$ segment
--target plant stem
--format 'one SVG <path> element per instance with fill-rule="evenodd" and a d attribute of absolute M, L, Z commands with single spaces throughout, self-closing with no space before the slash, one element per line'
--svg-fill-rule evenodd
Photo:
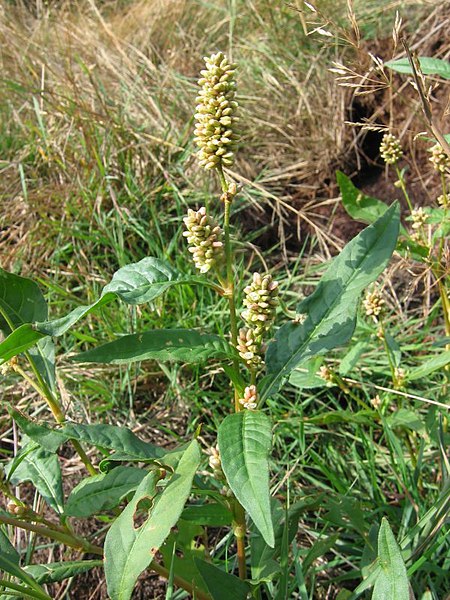
<path fill-rule="evenodd" d="M 24 353 L 37 380 L 38 384 L 31 379 L 21 368 L 15 365 L 14 368 L 41 396 L 47 403 L 57 423 L 62 424 L 65 420 L 65 416 L 58 401 L 54 396 L 51 390 L 41 375 L 33 358 L 28 351 Z M 79 455 L 82 461 L 91 475 L 95 475 L 98 473 L 89 458 L 78 441 L 72 439 L 72 444 L 74 448 Z M 16 328 L 6 312 L 0 306 L 0 313 L 12 331 Z"/>
<path fill-rule="evenodd" d="M 230 213 L 232 196 L 229 192 L 229 187 L 224 175 L 222 167 L 220 165 L 217 170 L 221 185 L 222 192 L 222 196 L 224 203 L 224 240 L 226 263 L 226 283 L 225 290 L 229 305 L 231 338 L 232 344 L 236 349 L 238 338 L 238 331 L 235 300 L 235 291 L 233 265 L 233 255 L 230 238 Z M 233 526 L 237 547 L 237 554 L 239 577 L 243 580 L 247 577 L 245 542 L 246 526 L 245 511 L 241 504 L 235 498 L 234 513 L 235 521 Z M 239 401 L 239 392 L 234 385 L 234 404 L 235 412 L 239 412 L 241 408 Z M 237 373 L 239 370 L 239 361 L 235 358 L 232 365 Z"/>
<path fill-rule="evenodd" d="M 20 367 L 18 365 L 14 365 L 14 370 L 18 373 L 35 389 L 47 403 L 57 423 L 62 425 L 65 421 L 65 416 L 57 400 L 46 383 L 41 376 L 37 369 L 33 359 L 28 353 L 25 353 L 29 361 L 31 367 L 39 382 L 37 383 Z M 70 440 L 73 446 L 83 463 L 86 467 L 90 475 L 96 475 L 97 472 L 81 445 L 77 440 Z"/>
<path fill-rule="evenodd" d="M 103 555 L 103 550 L 101 547 L 91 544 L 85 540 L 76 536 L 61 532 L 44 526 L 31 523 L 1 514 L 0 515 L 0 523 L 6 524 L 33 532 L 43 536 L 60 542 L 68 546 L 82 551 L 88 553 Z"/>
<path fill-rule="evenodd" d="M 223 172 L 222 168 L 218 166 L 217 170 L 223 194 L 224 208 L 224 241 L 226 264 L 226 284 L 224 287 L 224 294 L 227 298 L 229 306 L 231 339 L 233 347 L 236 348 L 238 337 L 238 331 L 236 309 L 234 296 L 235 292 L 233 265 L 233 256 L 230 237 L 230 219 L 231 199 L 228 192 L 229 188 Z M 234 408 L 237 413 L 241 408 L 239 401 L 239 393 L 235 385 L 234 388 Z M 239 359 L 233 358 L 233 367 L 237 373 L 239 369 Z"/>
<path fill-rule="evenodd" d="M 408 207 L 411 214 L 413 210 L 412 204 L 405 184 L 405 182 L 403 176 L 403 175 L 397 165 L 395 165 L 395 168 L 398 179 L 399 184 L 408 205 Z"/>
<path fill-rule="evenodd" d="M 235 519 L 234 528 L 234 533 L 236 538 L 237 548 L 238 570 L 240 579 L 245 580 L 247 575 L 246 561 L 245 544 L 246 523 L 245 520 L 245 512 L 241 504 L 236 499 L 234 514 Z"/>
<path fill-rule="evenodd" d="M 0 587 L 6 587 L 6 588 L 20 592 L 20 595 L 16 594 L 19 598 L 23 598 L 24 591 L 24 587 L 20 585 L 8 580 L 0 579 Z M 36 589 L 28 588 L 27 586 L 26 590 L 27 596 L 33 598 L 37 598 L 41 600 L 51 600 L 51 597 L 46 594 L 41 593 Z"/>
<path fill-rule="evenodd" d="M 0 522 L 27 530 L 62 543 L 70 547 L 83 551 L 83 552 L 103 556 L 103 550 L 101 547 L 91 544 L 85 540 L 76 536 L 67 534 L 45 527 L 0 514 Z M 174 580 L 175 584 L 188 592 L 200 600 L 211 600 L 210 595 L 206 594 L 187 581 L 175 575 Z M 155 561 L 150 562 L 150 568 L 163 577 L 169 579 L 169 570 L 164 567 Z"/>
<path fill-rule="evenodd" d="M 199 600 L 211 600 L 211 596 L 197 588 L 196 586 L 176 575 L 174 575 L 173 580 L 176 585 L 181 588 L 188 592 L 191 596 Z M 149 567 L 165 579 L 169 579 L 170 571 L 158 563 L 154 561 L 152 561 Z"/>

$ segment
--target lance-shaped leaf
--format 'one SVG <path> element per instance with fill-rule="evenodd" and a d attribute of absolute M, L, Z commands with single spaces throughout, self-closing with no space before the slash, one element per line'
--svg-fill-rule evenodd
<path fill-rule="evenodd" d="M 232 574 L 228 573 L 208 562 L 196 558 L 194 561 L 197 568 L 213 600 L 246 600 L 251 590 L 250 585 Z"/>
<path fill-rule="evenodd" d="M 200 460 L 199 444 L 194 440 L 189 445 L 178 464 L 167 485 L 161 493 L 157 494 L 156 485 L 158 478 L 157 471 L 150 472 L 140 484 L 133 498 L 108 531 L 105 542 L 105 571 L 109 596 L 113 600 L 128 600 L 131 596 L 136 581 L 141 572 L 148 567 L 154 556 L 178 520 L 191 490 L 192 482 Z M 141 525 L 137 520 L 139 507 L 149 512 Z"/>
<path fill-rule="evenodd" d="M 102 560 L 80 560 L 76 561 L 73 561 L 28 565 L 24 568 L 25 572 L 33 577 L 38 584 L 45 584 L 62 581 L 65 579 L 71 578 L 86 572 L 95 567 L 100 567 L 104 564 Z"/>
<path fill-rule="evenodd" d="M 48 309 L 46 301 L 38 285 L 30 279 L 19 276 L 0 269 L 0 328 L 8 337 L 0 344 L 0 348 L 4 346 L 4 350 L 0 351 L 0 363 L 36 345 L 29 353 L 38 371 L 49 387 L 53 390 L 55 386 L 55 372 L 54 345 L 52 340 L 40 340 L 41 336 L 37 337 L 33 334 L 31 323 L 48 319 Z M 16 331 L 22 328 L 28 332 L 24 341 L 20 332 L 17 336 Z M 20 347 L 16 348 L 17 340 Z"/>
<path fill-rule="evenodd" d="M 353 219 L 361 221 L 366 224 L 370 224 L 385 213 L 387 206 L 384 202 L 376 198 L 365 195 L 362 191 L 355 187 L 350 178 L 340 171 L 337 171 L 336 176 L 342 199 L 342 203 L 346 211 Z"/>
<path fill-rule="evenodd" d="M 147 460 L 160 458 L 166 454 L 163 449 L 140 439 L 126 427 L 106 424 L 81 424 L 71 423 L 59 429 L 54 429 L 44 424 L 39 424 L 29 420 L 20 412 L 13 408 L 9 408 L 9 412 L 24 433 L 31 439 L 50 452 L 55 452 L 60 445 L 71 439 L 80 441 L 102 449 L 106 449 L 125 454 L 130 458 Z"/>
<path fill-rule="evenodd" d="M 147 471 L 134 467 L 120 466 L 113 469 L 109 473 L 96 475 L 83 480 L 74 488 L 68 498 L 65 509 L 65 514 L 69 516 L 80 517 L 87 517 L 116 507 L 130 492 L 135 491 L 143 479 L 147 475 Z"/>
<path fill-rule="evenodd" d="M 101 448 L 108 449 L 127 454 L 137 458 L 148 459 L 156 459 L 164 456 L 165 452 L 162 448 L 141 440 L 131 431 L 127 428 L 105 424 L 76 424 L 72 423 L 65 426 L 62 430 L 63 434 L 67 435 L 69 439 L 74 439 Z"/>
<path fill-rule="evenodd" d="M 274 533 L 271 509 L 269 483 L 269 469 L 268 458 L 271 447 L 272 434 L 270 420 L 265 414 L 259 411 L 243 410 L 226 417 L 221 424 L 218 431 L 218 442 L 223 470 L 230 488 L 249 515 L 269 546 L 274 547 Z"/>
<path fill-rule="evenodd" d="M 191 363 L 200 362 L 213 358 L 233 358 L 234 354 L 233 349 L 227 341 L 216 335 L 200 333 L 194 330 L 184 329 L 160 329 L 124 336 L 101 346 L 76 355 L 73 359 L 79 362 L 91 362 L 120 364 L 153 359 L 163 361 L 183 361 Z"/>
<path fill-rule="evenodd" d="M 16 323 L 17 327 L 0 345 L 0 362 L 7 360 L 31 347 L 46 336 L 61 336 L 78 321 L 83 317 L 117 298 L 128 304 L 135 305 L 150 302 L 174 285 L 186 283 L 209 285 L 206 279 L 182 274 L 163 261 L 152 257 L 147 257 L 138 262 L 126 266 L 118 270 L 113 276 L 112 281 L 103 288 L 100 298 L 92 304 L 78 307 L 65 316 L 54 320 L 47 321 L 47 314 L 22 319 L 21 323 L 25 324 Z M 24 307 L 29 311 L 29 305 L 23 300 Z M 0 278 L 0 297 L 2 287 Z M 30 280 L 25 280 L 36 286 Z"/>
<path fill-rule="evenodd" d="M 377 600 L 409 600 L 410 597 L 407 573 L 400 549 L 397 543 L 387 520 L 383 517 L 378 537 L 378 557 L 379 571 L 374 585 L 373 598 Z"/>
<path fill-rule="evenodd" d="M 0 554 L 0 570 L 11 575 L 19 580 L 23 585 L 16 584 L 15 582 L 2 579 L 1 580 L 0 586 L 8 588 L 16 592 L 19 592 L 21 597 L 35 598 L 39 600 L 51 600 L 51 598 L 35 580 L 13 560 L 7 555 Z"/>
<path fill-rule="evenodd" d="M 28 446 L 23 449 L 24 457 L 18 456 L 16 460 L 16 464 L 11 463 L 11 469 L 12 473 L 10 481 L 13 485 L 26 481 L 31 481 L 35 487 L 50 507 L 60 514 L 63 512 L 64 499 L 62 485 L 62 477 L 60 463 L 57 455 L 46 450 L 40 447 L 30 450 Z M 34 446 L 34 442 L 30 443 Z"/>
<path fill-rule="evenodd" d="M 450 80 L 450 62 L 446 60 L 429 57 L 418 57 L 421 70 L 425 75 L 437 75 Z M 413 72 L 410 64 L 408 58 L 403 58 L 386 62 L 385 66 L 400 73 L 412 74 Z"/>
<path fill-rule="evenodd" d="M 282 326 L 278 331 L 273 342 L 269 344 L 266 355 L 267 375 L 264 379 L 261 396 L 263 400 L 278 391 L 293 370 L 308 359 L 344 344 L 350 339 L 356 324 L 356 315 L 359 297 L 362 291 L 379 276 L 388 263 L 395 248 L 399 229 L 399 205 L 395 202 L 377 221 L 365 229 L 344 247 L 341 253 L 334 259 L 313 293 L 298 305 L 297 313 L 304 315 L 304 322 L 290 322 Z"/>

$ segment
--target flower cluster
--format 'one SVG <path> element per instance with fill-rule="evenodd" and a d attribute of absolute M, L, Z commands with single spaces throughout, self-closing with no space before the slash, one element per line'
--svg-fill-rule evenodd
<path fill-rule="evenodd" d="M 202 207 L 197 211 L 188 209 L 188 214 L 183 220 L 187 230 L 182 234 L 186 237 L 189 244 L 189 250 L 192 254 L 195 265 L 202 273 L 208 272 L 211 268 L 223 255 L 222 230 L 215 220 L 206 213 L 206 208 Z"/>
<path fill-rule="evenodd" d="M 258 272 L 253 273 L 252 283 L 244 288 L 245 296 L 243 302 L 245 309 L 242 313 L 243 320 L 254 330 L 255 336 L 261 335 L 270 329 L 275 315 L 275 310 L 278 303 L 278 282 L 274 281 L 271 275 L 267 274 L 263 276 Z"/>
<path fill-rule="evenodd" d="M 237 347 L 240 356 L 246 363 L 246 364 L 252 368 L 256 368 L 262 364 L 261 349 L 261 342 L 255 334 L 255 330 L 248 328 L 240 328 Z"/>
<path fill-rule="evenodd" d="M 262 276 L 258 273 L 254 273 L 251 284 L 244 288 L 245 296 L 243 302 L 245 308 L 241 315 L 247 326 L 247 327 L 240 329 L 237 347 L 239 354 L 249 367 L 255 368 L 264 363 L 261 356 L 262 352 L 263 337 L 270 329 L 274 319 L 276 307 L 278 303 L 278 282 L 274 281 L 269 274 Z"/>
<path fill-rule="evenodd" d="M 324 380 L 328 385 L 332 385 L 334 382 L 334 377 L 333 373 L 326 365 L 322 365 L 317 373 L 317 376 Z"/>
<path fill-rule="evenodd" d="M 366 315 L 372 317 L 375 322 L 377 322 L 380 315 L 381 315 L 385 302 L 379 290 L 368 291 L 363 301 L 364 306 Z"/>
<path fill-rule="evenodd" d="M 422 207 L 420 207 L 415 209 L 411 212 L 412 224 L 412 229 L 417 230 L 421 229 L 426 222 L 427 218 L 427 216 Z"/>
<path fill-rule="evenodd" d="M 380 153 L 382 157 L 386 164 L 395 164 L 399 161 L 403 154 L 403 153 L 399 139 L 393 135 L 389 133 L 383 135 L 382 141 L 380 145 Z"/>
<path fill-rule="evenodd" d="M 395 367 L 393 376 L 394 382 L 394 387 L 399 388 L 403 387 L 405 383 L 406 379 L 406 370 L 400 367 Z"/>
<path fill-rule="evenodd" d="M 218 448 L 212 446 L 209 450 L 210 455 L 209 460 L 209 464 L 213 472 L 214 477 L 219 480 L 224 479 L 224 474 L 222 469 L 221 460 Z"/>
<path fill-rule="evenodd" d="M 255 384 L 250 386 L 246 387 L 244 391 L 244 398 L 239 399 L 239 403 L 245 408 L 249 410 L 253 410 L 256 409 L 258 400 L 258 395 Z"/>
<path fill-rule="evenodd" d="M 206 169 L 211 169 L 221 166 L 229 166 L 233 164 L 235 146 L 239 137 L 236 130 L 237 117 L 236 112 L 238 104 L 235 100 L 236 91 L 235 73 L 236 65 L 229 62 L 224 53 L 220 52 L 209 57 L 205 57 L 206 69 L 202 70 L 198 83 L 201 88 L 197 100 L 196 115 L 195 142 L 200 149 L 198 155 L 200 165 Z"/>
<path fill-rule="evenodd" d="M 450 159 L 446 152 L 443 149 L 440 144 L 435 144 L 431 149 L 431 155 L 429 160 L 433 165 L 436 171 L 440 173 L 445 173 L 450 167 Z"/>

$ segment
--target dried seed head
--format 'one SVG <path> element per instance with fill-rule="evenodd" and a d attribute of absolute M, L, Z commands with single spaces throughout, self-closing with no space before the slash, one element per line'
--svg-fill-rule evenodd
<path fill-rule="evenodd" d="M 258 400 L 258 395 L 257 390 L 255 385 L 251 385 L 246 387 L 244 391 L 244 397 L 238 400 L 246 409 L 251 410 L 256 409 Z"/>
<path fill-rule="evenodd" d="M 192 253 L 195 266 L 203 273 L 208 272 L 223 256 L 222 230 L 215 220 L 206 213 L 206 208 L 202 207 L 197 211 L 188 209 L 188 214 L 183 220 L 187 230 L 182 234 L 186 237 L 189 244 L 189 251 Z"/>
<path fill-rule="evenodd" d="M 388 133 L 383 136 L 382 141 L 380 145 L 380 154 L 386 164 L 395 164 L 399 161 L 403 154 L 403 153 L 399 139 L 395 136 L 389 133 Z"/>
<path fill-rule="evenodd" d="M 375 289 L 371 291 L 368 291 L 363 301 L 364 306 L 366 315 L 372 317 L 376 323 L 382 313 L 385 302 L 379 290 Z"/>
<path fill-rule="evenodd" d="M 450 158 L 443 149 L 440 144 L 436 143 L 431 149 L 430 152 L 431 152 L 430 161 L 433 165 L 436 171 L 440 173 L 445 173 L 450 167 Z"/>
<path fill-rule="evenodd" d="M 211 169 L 223 166 L 232 166 L 234 158 L 234 149 L 239 138 L 236 127 L 238 120 L 236 113 L 239 104 L 235 101 L 236 90 L 235 73 L 236 65 L 229 62 L 224 53 L 220 52 L 204 58 L 206 67 L 201 73 L 202 77 L 198 81 L 200 91 L 197 100 L 196 115 L 195 142 L 200 149 L 198 155 L 200 165 L 206 169 Z"/>

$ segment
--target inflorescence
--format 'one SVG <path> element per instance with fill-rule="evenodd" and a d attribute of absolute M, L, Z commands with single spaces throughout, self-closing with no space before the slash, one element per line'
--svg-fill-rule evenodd
<path fill-rule="evenodd" d="M 394 165 L 399 161 L 403 154 L 402 148 L 400 142 L 398 138 L 392 134 L 386 133 L 383 137 L 380 146 L 380 153 L 382 157 L 386 164 L 390 164 Z"/>
<path fill-rule="evenodd" d="M 189 244 L 189 250 L 192 254 L 195 265 L 202 273 L 208 272 L 211 268 L 223 255 L 222 230 L 215 220 L 207 214 L 205 207 L 201 207 L 198 211 L 188 209 L 188 214 L 183 220 L 187 230 L 182 234 L 186 237 Z"/>
<path fill-rule="evenodd" d="M 237 347 L 239 353 L 242 358 L 250 368 L 255 368 L 262 364 L 262 348 L 264 335 L 270 330 L 275 316 L 275 312 L 278 301 L 278 282 L 274 281 L 270 274 L 262 275 L 254 272 L 251 284 L 244 288 L 245 296 L 243 302 L 245 308 L 241 315 L 247 327 L 240 329 Z"/>
<path fill-rule="evenodd" d="M 200 165 L 206 169 L 210 169 L 232 165 L 234 158 L 234 150 L 239 137 L 235 127 L 238 121 L 236 114 L 238 104 L 235 100 L 236 90 L 235 73 L 236 65 L 229 62 L 224 53 L 220 52 L 209 57 L 205 57 L 206 69 L 202 70 L 198 83 L 201 88 L 197 100 L 196 115 L 195 142 L 200 149 L 198 153 Z"/>

